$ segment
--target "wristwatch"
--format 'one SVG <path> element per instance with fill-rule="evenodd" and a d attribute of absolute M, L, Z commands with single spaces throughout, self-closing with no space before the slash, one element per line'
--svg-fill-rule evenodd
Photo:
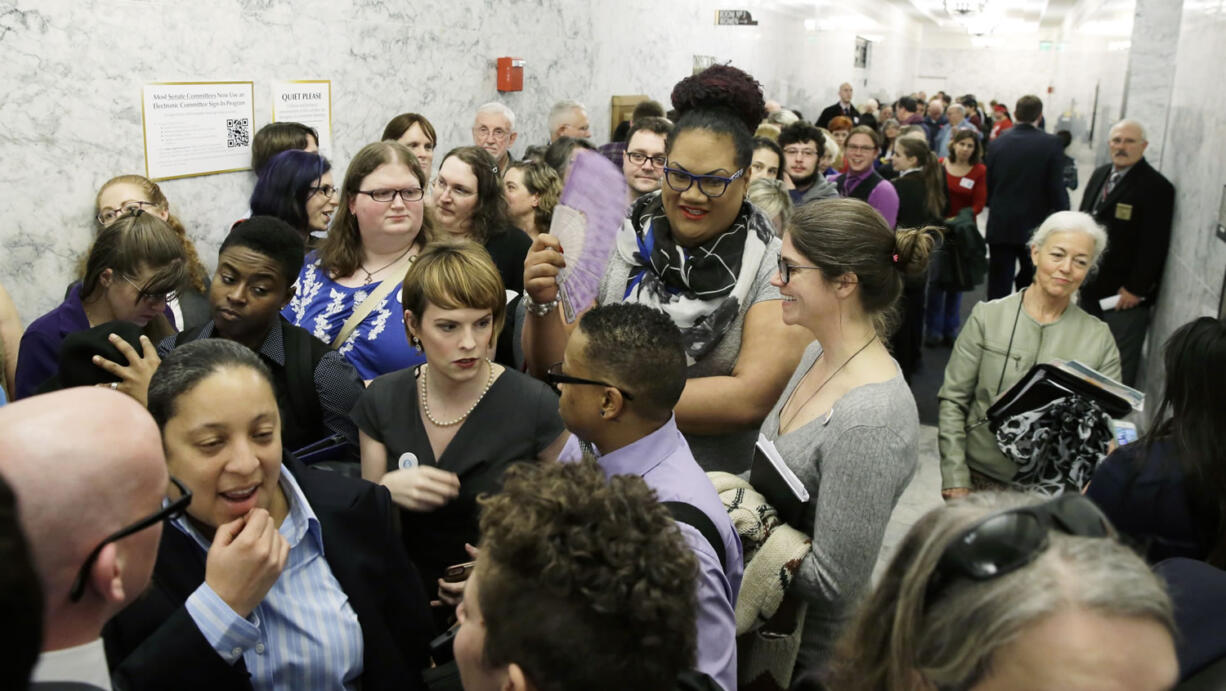
<path fill-rule="evenodd" d="M 523 295 L 523 301 L 526 312 L 539 317 L 546 316 L 556 308 L 559 303 L 559 299 L 557 298 L 543 304 L 537 303 L 531 299 L 530 295 L 525 291 Z"/>

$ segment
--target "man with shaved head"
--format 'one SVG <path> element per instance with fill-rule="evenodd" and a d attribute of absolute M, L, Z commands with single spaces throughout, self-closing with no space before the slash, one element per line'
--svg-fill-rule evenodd
<path fill-rule="evenodd" d="M 1148 144 L 1144 128 L 1138 121 L 1125 119 L 1115 124 L 1109 132 L 1110 162 L 1095 170 L 1086 187 L 1080 210 L 1091 214 L 1108 232 L 1108 248 L 1096 272 L 1090 275 L 1081 288 L 1079 304 L 1091 314 L 1102 318 L 1110 327 L 1120 352 L 1123 382 L 1131 386 L 1136 383 L 1145 337 L 1166 261 L 1172 225 L 1175 191 L 1174 186 L 1143 157 Z M 1109 298 L 1115 305 L 1104 309 L 1101 301 Z"/>
<path fill-rule="evenodd" d="M 32 676 L 35 682 L 71 682 L 87 685 L 79 688 L 111 688 L 100 632 L 106 621 L 143 592 L 149 582 L 162 529 L 161 520 L 149 521 L 164 512 L 163 504 L 169 480 L 159 432 L 150 414 L 129 396 L 105 389 L 75 388 L 31 398 L 0 408 L 0 472 L 11 486 L 19 502 L 19 522 L 29 541 L 45 600 L 42 654 Z"/>
<path fill-rule="evenodd" d="M 853 89 L 851 84 L 845 82 L 839 86 L 839 101 L 824 109 L 816 122 L 816 127 L 827 128 L 831 119 L 840 116 L 845 116 L 852 120 L 854 126 L 860 124 L 860 114 L 852 103 Z"/>

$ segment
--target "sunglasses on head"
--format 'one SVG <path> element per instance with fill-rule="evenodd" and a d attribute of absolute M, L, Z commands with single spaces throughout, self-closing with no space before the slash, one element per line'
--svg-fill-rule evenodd
<path fill-rule="evenodd" d="M 988 515 L 967 528 L 946 547 L 929 581 L 926 591 L 925 606 L 929 606 L 941 596 L 951 583 L 959 579 L 986 581 L 1011 573 L 1031 563 L 1045 551 L 1050 541 L 1050 530 L 1055 529 L 1072 536 L 1100 538 L 1113 537 L 1115 533 L 1108 520 L 1092 501 L 1078 494 L 1067 494 L 1040 504 L 1014 508 Z"/>

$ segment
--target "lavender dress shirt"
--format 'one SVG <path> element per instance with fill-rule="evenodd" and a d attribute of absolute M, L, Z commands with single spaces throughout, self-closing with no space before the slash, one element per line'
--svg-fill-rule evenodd
<path fill-rule="evenodd" d="M 660 502 L 676 501 L 688 503 L 704 512 L 716 527 L 723 541 L 728 567 L 724 570 L 714 549 L 697 529 L 687 524 L 677 524 L 699 562 L 697 629 L 697 669 L 713 678 L 727 691 L 737 688 L 735 603 L 743 575 L 743 556 L 741 542 L 712 483 L 695 460 L 673 417 L 656 431 L 629 445 L 596 458 L 607 475 L 638 475 L 655 491 Z M 560 461 L 573 462 L 583 458 L 579 439 L 572 434 L 560 454 Z"/>

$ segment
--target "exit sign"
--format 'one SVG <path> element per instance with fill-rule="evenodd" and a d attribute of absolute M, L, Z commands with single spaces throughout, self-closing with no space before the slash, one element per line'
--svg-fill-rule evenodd
<path fill-rule="evenodd" d="M 757 21 L 753 19 L 751 13 L 746 10 L 717 10 L 716 15 L 716 24 L 722 26 L 731 26 L 758 25 Z"/>

